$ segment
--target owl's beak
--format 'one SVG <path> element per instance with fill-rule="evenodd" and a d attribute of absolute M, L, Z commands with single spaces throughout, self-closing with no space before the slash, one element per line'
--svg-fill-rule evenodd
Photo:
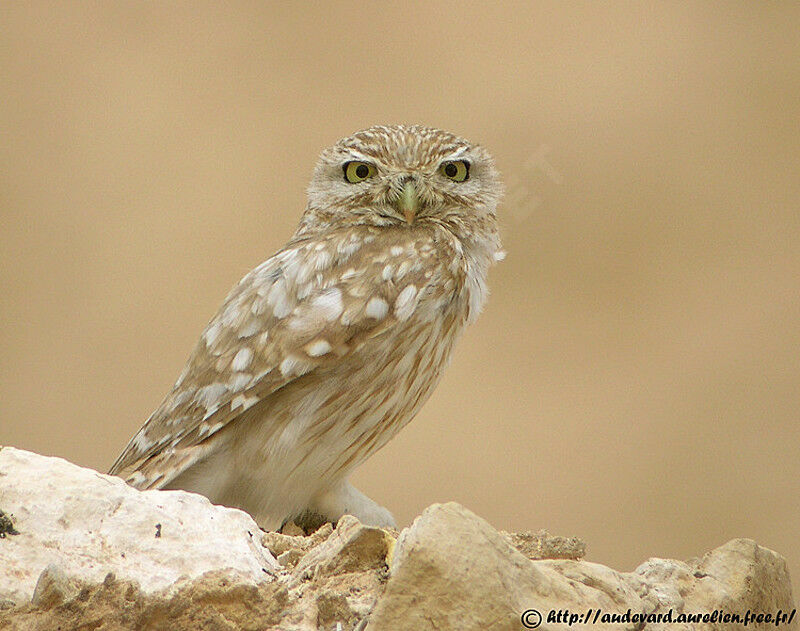
<path fill-rule="evenodd" d="M 406 220 L 410 224 L 414 221 L 419 205 L 419 200 L 417 194 L 416 187 L 413 181 L 410 180 L 405 183 L 398 201 L 398 205 Z"/>

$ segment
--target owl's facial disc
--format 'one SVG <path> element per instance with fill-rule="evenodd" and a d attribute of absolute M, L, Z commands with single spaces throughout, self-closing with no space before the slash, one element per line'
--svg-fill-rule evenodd
<path fill-rule="evenodd" d="M 377 126 L 358 132 L 323 151 L 308 189 L 309 201 L 308 220 L 301 225 L 305 231 L 335 222 L 383 227 L 403 225 L 419 227 L 434 223 L 465 234 L 481 230 L 486 222 L 493 218 L 501 187 L 491 157 L 481 147 L 447 132 L 426 127 L 397 125 L 393 126 Z"/>

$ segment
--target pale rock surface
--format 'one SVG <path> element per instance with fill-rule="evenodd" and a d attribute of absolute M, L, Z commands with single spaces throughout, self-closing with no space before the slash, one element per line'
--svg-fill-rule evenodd
<path fill-rule="evenodd" d="M 633 613 L 703 613 L 723 610 L 728 613 L 793 611 L 794 606 L 785 559 L 748 539 L 736 539 L 698 559 L 685 562 L 652 558 L 631 573 L 620 573 L 600 564 L 567 559 L 530 560 L 484 520 L 456 503 L 432 505 L 401 533 L 394 550 L 389 581 L 370 618 L 369 631 L 476 629 L 496 631 L 520 631 L 522 612 L 536 608 L 544 618 L 539 629 L 566 629 L 565 621 L 548 623 L 546 615 L 551 610 L 566 610 L 580 614 L 590 608 L 616 614 Z M 647 623 L 647 629 L 693 630 L 719 628 L 707 623 Z M 602 619 L 590 628 L 620 629 L 626 625 L 615 623 L 602 624 Z M 796 614 L 791 624 L 781 628 L 798 629 Z M 565 547 L 583 553 L 579 543 Z M 725 629 L 745 629 L 744 625 L 727 625 Z M 563 550 L 564 539 L 554 545 Z"/>
<path fill-rule="evenodd" d="M 533 607 L 543 612 L 552 607 L 584 610 L 588 606 L 602 607 L 610 612 L 636 605 L 639 599 L 633 588 L 621 580 L 617 572 L 599 564 L 575 561 L 532 561 L 516 549 L 498 532 L 484 520 L 457 503 L 431 505 L 408 529 L 401 533 L 396 545 L 387 588 L 371 617 L 369 631 L 420 629 L 474 629 L 519 631 L 521 612 Z"/>
<path fill-rule="evenodd" d="M 538 532 L 509 533 L 501 530 L 500 533 L 511 545 L 528 558 L 532 560 L 549 559 L 567 559 L 578 560 L 584 557 L 586 553 L 586 544 L 576 537 L 564 537 L 550 535 L 545 529 Z"/>
<path fill-rule="evenodd" d="M 17 534 L 0 539 L 0 600 L 26 602 L 32 598 L 39 575 L 51 564 L 72 578 L 98 583 L 111 571 L 118 579 L 136 581 L 145 594 L 172 586 L 181 577 L 195 578 L 211 570 L 231 568 L 245 580 L 256 583 L 266 580 L 279 566 L 271 555 L 260 543 L 260 529 L 249 515 L 241 511 L 213 505 L 203 496 L 177 491 L 137 491 L 118 478 L 77 466 L 59 458 L 47 457 L 9 447 L 0 447 L 0 509 L 12 517 Z"/>
<path fill-rule="evenodd" d="M 61 600 L 57 594 L 46 602 L 33 603 L 0 612 L 0 631 L 257 631 L 274 630 L 309 631 L 317 627 L 304 624 L 302 615 L 289 619 L 290 604 L 287 590 L 278 583 L 255 583 L 233 578 L 225 571 L 212 571 L 172 589 L 144 594 L 136 582 L 116 580 L 111 574 L 99 583 L 76 582 L 79 591 L 76 596 Z"/>
<path fill-rule="evenodd" d="M 634 572 L 631 580 L 641 579 L 643 587 L 642 597 L 643 608 L 649 612 L 665 612 L 671 608 L 676 611 L 697 612 L 720 610 L 727 612 L 764 612 L 791 611 L 794 607 L 790 580 L 785 560 L 778 554 L 747 539 L 734 539 L 699 558 L 684 562 L 665 559 L 651 559 L 640 565 Z M 649 624 L 648 629 L 691 629 L 703 626 L 663 624 Z M 772 628 L 798 628 L 798 619 L 796 614 L 791 626 L 764 625 Z M 729 626 L 728 628 L 746 628 L 743 626 Z"/>
<path fill-rule="evenodd" d="M 293 585 L 318 575 L 326 576 L 357 572 L 379 568 L 387 564 L 387 556 L 394 547 L 395 539 L 383 529 L 364 525 L 351 515 L 344 515 L 339 521 L 335 530 L 326 540 L 308 552 L 297 565 L 293 573 Z"/>
<path fill-rule="evenodd" d="M 196 495 L 180 492 L 136 491 L 117 480 L 68 463 L 9 448 L 0 448 L 0 631 L 22 631 L 86 629 L 113 631 L 141 629 L 251 631 L 490 631 L 523 629 L 520 616 L 526 610 L 584 612 L 589 608 L 615 614 L 702 613 L 721 609 L 731 613 L 791 611 L 794 606 L 785 560 L 777 554 L 747 539 L 737 539 L 689 562 L 651 559 L 625 574 L 584 560 L 585 544 L 576 538 L 553 537 L 547 533 L 500 533 L 482 519 L 456 503 L 432 505 L 402 533 L 366 526 L 345 515 L 334 528 L 328 523 L 309 536 L 261 532 L 243 512 L 216 507 Z M 694 631 L 745 628 L 741 625 L 669 624 L 648 621 L 646 625 L 629 623 L 593 623 L 590 628 Z M 538 629 L 588 628 L 544 620 Z M 780 630 L 797 631 L 797 616 Z M 747 629 L 777 627 L 750 625 Z M 162 524 L 157 538 L 155 523 Z"/>

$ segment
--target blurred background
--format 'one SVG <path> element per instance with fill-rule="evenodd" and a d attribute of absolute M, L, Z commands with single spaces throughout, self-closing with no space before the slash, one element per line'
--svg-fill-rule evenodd
<path fill-rule="evenodd" d="M 483 315 L 462 340 L 443 382 L 413 423 L 357 472 L 353 481 L 406 525 L 431 502 L 457 500 L 499 528 L 582 536 L 588 543 L 588 558 L 628 571 L 650 556 L 688 558 L 742 536 L 785 554 L 800 590 L 800 150 L 800 5 L 792 3 L 568 3 L 554 2 L 359 4 L 207 3 L 2 3 L 0 9 L 0 442 L 105 470 L 171 386 L 201 331 L 237 279 L 288 240 L 304 207 L 304 190 L 320 149 L 370 124 L 404 122 L 443 127 L 484 145 L 495 155 L 509 191 L 500 212 L 507 257 L 491 274 L 492 296 Z"/>

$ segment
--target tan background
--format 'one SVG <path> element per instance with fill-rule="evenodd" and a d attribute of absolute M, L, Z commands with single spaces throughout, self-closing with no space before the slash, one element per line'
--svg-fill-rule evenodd
<path fill-rule="evenodd" d="M 586 538 L 590 558 L 629 570 L 650 555 L 689 558 L 735 537 L 748 536 L 789 556 L 795 577 L 800 577 L 800 168 L 800 7 L 796 4 L 503 3 L 406 4 L 378 9 L 371 3 L 316 5 L 128 3 L 21 3 L 0 4 L 0 309 L 0 441 L 105 469 L 173 383 L 198 335 L 233 283 L 287 240 L 304 206 L 304 190 L 318 151 L 340 137 L 376 122 L 418 122 L 446 128 L 486 145 L 495 154 L 510 191 L 501 213 L 508 258 L 491 276 L 493 295 L 483 316 L 465 337 L 443 382 L 415 422 L 357 473 L 355 482 L 407 523 L 431 502 L 457 499 L 501 529 L 539 529 Z"/>

